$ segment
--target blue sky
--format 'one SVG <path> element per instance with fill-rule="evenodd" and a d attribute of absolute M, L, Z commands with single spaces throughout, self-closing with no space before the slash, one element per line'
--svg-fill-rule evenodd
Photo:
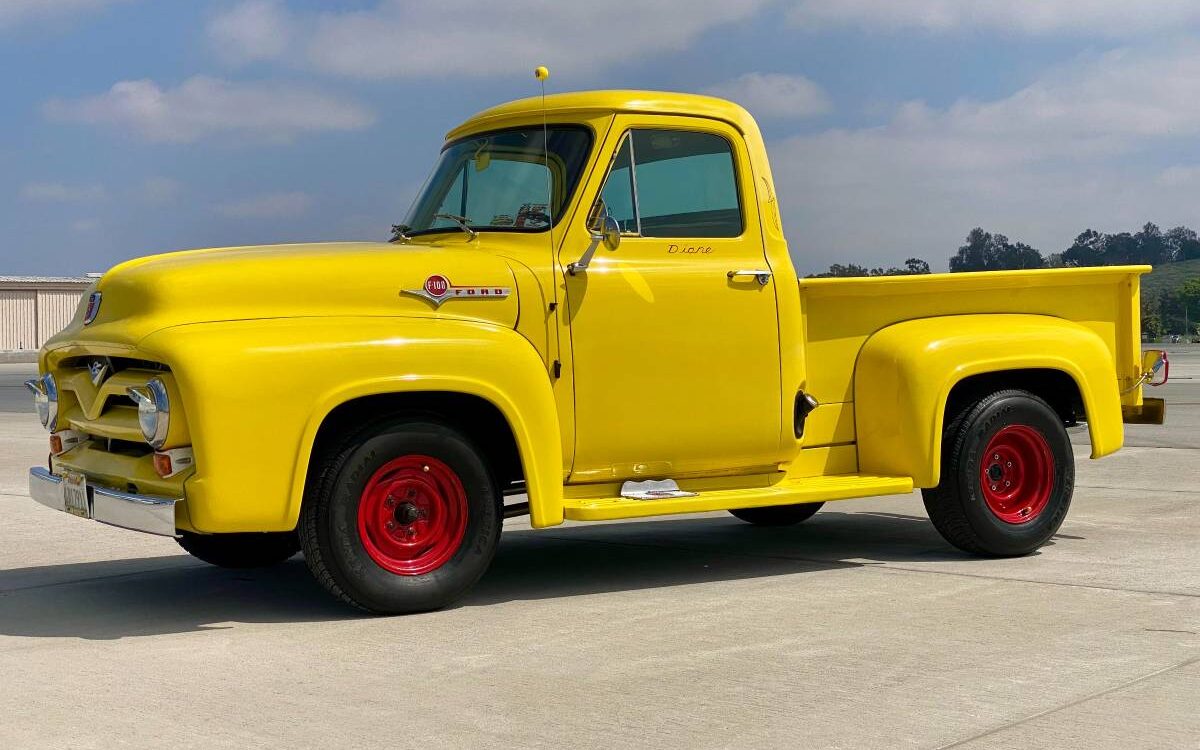
<path fill-rule="evenodd" d="M 898 264 L 916 255 L 941 268 L 970 228 L 981 225 L 1050 252 L 1064 249 L 1084 227 L 1119 232 L 1145 223 L 1200 225 L 1200 4 L 1187 0 L 732 0 L 567 2 L 452 0 L 437 2 L 254 0 L 186 3 L 163 0 L 0 0 L 0 70 L 5 70 L 0 151 L 0 274 L 71 274 L 102 270 L 124 258 L 176 248 L 308 240 L 378 239 L 405 213 L 447 130 L 480 108 L 536 92 L 532 66 L 550 65 L 549 91 L 639 87 L 715 93 L 739 100 L 758 116 L 767 137 L 793 257 L 803 273 L 834 263 Z"/>

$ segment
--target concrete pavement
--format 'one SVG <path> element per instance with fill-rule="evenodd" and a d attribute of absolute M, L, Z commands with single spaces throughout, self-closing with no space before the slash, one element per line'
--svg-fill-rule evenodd
<path fill-rule="evenodd" d="M 1124 452 L 1099 462 L 1087 461 L 1086 432 L 1075 432 L 1078 472 L 1074 506 L 1058 537 L 1038 554 L 1017 560 L 978 560 L 949 549 L 929 524 L 917 495 L 830 504 L 804 526 L 761 530 L 722 514 L 530 531 L 524 519 L 510 519 L 493 568 L 461 607 L 403 618 L 367 618 L 345 610 L 316 587 L 300 559 L 267 571 L 222 571 L 191 560 L 172 541 L 116 530 L 44 509 L 24 497 L 24 469 L 44 460 L 44 432 L 30 413 L 0 416 L 0 746 L 141 747 L 750 747 L 863 748 L 1200 747 L 1200 486 L 1200 351 L 1175 356 L 1166 427 L 1130 426 Z"/>

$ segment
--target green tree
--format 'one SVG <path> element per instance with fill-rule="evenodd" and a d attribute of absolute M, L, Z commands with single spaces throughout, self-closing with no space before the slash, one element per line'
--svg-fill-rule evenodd
<path fill-rule="evenodd" d="M 1143 227 L 1141 231 L 1134 235 L 1134 239 L 1137 244 L 1136 255 L 1136 262 L 1142 264 L 1158 265 L 1167 262 L 1171 259 L 1171 253 L 1167 242 L 1159 227 L 1149 221 Z"/>
<path fill-rule="evenodd" d="M 951 272 L 959 272 L 993 270 L 991 260 L 993 254 L 994 240 L 993 236 L 978 226 L 968 233 L 965 244 L 960 246 L 955 256 L 950 257 L 949 266 Z"/>
<path fill-rule="evenodd" d="M 1192 333 L 1191 327 L 1200 322 L 1200 276 L 1189 278 L 1179 289 L 1179 297 L 1184 309 L 1184 333 L 1188 335 Z"/>
<path fill-rule="evenodd" d="M 832 264 L 827 272 L 811 274 L 807 278 L 875 277 L 882 276 L 913 275 L 927 274 L 931 272 L 928 263 L 922 259 L 916 258 L 910 258 L 906 260 L 904 268 L 891 267 L 887 268 L 880 267 L 870 268 L 856 264 Z"/>
<path fill-rule="evenodd" d="M 908 275 L 916 275 L 931 274 L 929 263 L 919 258 L 910 258 L 905 261 L 905 268 L 904 273 Z"/>
<path fill-rule="evenodd" d="M 1073 244 L 1062 253 L 1063 265 L 1070 267 L 1103 265 L 1105 258 L 1105 242 L 1106 236 L 1090 228 L 1077 236 Z"/>
<path fill-rule="evenodd" d="M 1124 265 L 1138 262 L 1138 242 L 1134 235 L 1127 232 L 1106 235 L 1103 246 L 1104 250 L 1102 265 Z"/>
<path fill-rule="evenodd" d="M 1041 268 L 1045 266 L 1045 260 L 1039 251 L 1024 243 L 1011 243 L 1004 234 L 991 234 L 977 227 L 967 235 L 966 241 L 950 259 L 949 264 L 951 272 L 974 271 L 985 271 Z"/>
<path fill-rule="evenodd" d="M 1006 245 L 1001 251 L 1001 264 L 1004 269 L 1033 269 L 1045 267 L 1045 260 L 1039 251 L 1024 243 L 1019 242 L 1014 245 Z"/>
<path fill-rule="evenodd" d="M 1162 322 L 1159 315 L 1155 314 L 1148 317 L 1144 317 L 1142 322 L 1143 336 L 1150 341 L 1156 341 L 1162 338 L 1164 331 Z"/>
<path fill-rule="evenodd" d="M 1200 258 L 1200 239 L 1195 231 L 1185 226 L 1178 226 L 1167 231 L 1164 235 L 1164 240 L 1168 248 L 1169 260 L 1174 261 L 1180 261 Z"/>

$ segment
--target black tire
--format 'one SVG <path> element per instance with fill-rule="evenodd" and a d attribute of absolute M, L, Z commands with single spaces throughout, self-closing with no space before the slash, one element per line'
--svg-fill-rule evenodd
<path fill-rule="evenodd" d="M 819 502 L 738 509 L 728 511 L 739 519 L 755 525 L 764 526 L 786 526 L 798 524 L 810 518 L 817 513 L 824 503 Z"/>
<path fill-rule="evenodd" d="M 298 529 L 307 564 L 315 577 L 329 592 L 346 603 L 375 614 L 405 614 L 442 608 L 460 598 L 486 571 L 497 549 L 502 523 L 501 496 L 485 462 L 469 441 L 460 432 L 425 419 L 371 425 L 343 439 L 339 445 L 317 457 L 310 475 Z M 372 530 L 362 531 L 359 523 L 360 507 L 368 508 L 368 497 L 378 491 L 378 476 L 411 459 L 428 473 L 432 464 L 435 471 L 424 478 L 410 473 L 419 469 L 405 468 L 410 477 L 397 494 L 413 493 L 415 504 L 441 494 L 421 483 L 447 469 L 459 483 L 455 511 L 438 511 L 437 500 L 414 520 L 397 515 L 393 531 L 382 531 L 376 518 L 380 505 L 362 515 Z M 458 547 L 446 541 L 455 534 L 429 534 L 440 539 L 445 559 L 427 572 L 397 572 L 385 566 L 387 555 L 369 549 L 371 534 L 397 534 L 411 527 L 415 535 L 422 517 L 431 528 L 436 520 L 466 516 Z M 393 500 L 391 484 L 385 492 L 389 502 Z"/>
<path fill-rule="evenodd" d="M 921 491 L 931 521 L 946 541 L 962 550 L 979 555 L 997 557 L 1022 556 L 1037 550 L 1059 529 L 1069 509 L 1074 487 L 1073 451 L 1063 421 L 1046 402 L 1031 393 L 1019 390 L 1005 390 L 984 396 L 952 416 L 943 433 L 940 485 Z M 997 491 L 1007 493 L 1005 482 L 1012 480 L 1012 501 L 998 499 Z"/>
<path fill-rule="evenodd" d="M 183 532 L 176 540 L 181 547 L 196 558 L 215 566 L 238 569 L 266 567 L 282 563 L 300 551 L 300 544 L 295 532 L 263 533 L 197 534 L 188 532 Z"/>

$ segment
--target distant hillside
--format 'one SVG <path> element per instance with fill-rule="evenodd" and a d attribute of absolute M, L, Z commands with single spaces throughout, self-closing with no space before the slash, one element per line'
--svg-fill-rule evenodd
<path fill-rule="evenodd" d="M 1189 279 L 1200 276 L 1200 258 L 1189 260 L 1161 264 L 1155 267 L 1152 273 L 1142 277 L 1142 294 L 1157 294 L 1161 292 L 1176 289 Z"/>

